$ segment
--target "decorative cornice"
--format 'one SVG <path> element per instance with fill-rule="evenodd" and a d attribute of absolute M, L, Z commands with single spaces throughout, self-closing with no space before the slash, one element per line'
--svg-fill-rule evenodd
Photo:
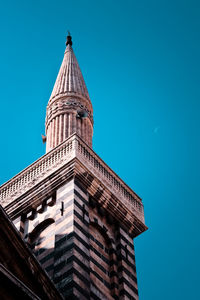
<path fill-rule="evenodd" d="M 74 134 L 61 144 L 45 155 L 0 187 L 0 201 L 1 205 L 10 210 L 11 207 L 17 207 L 21 201 L 23 202 L 24 195 L 36 187 L 43 186 L 46 181 L 47 189 L 49 188 L 49 181 L 54 181 L 55 174 L 61 174 L 62 169 L 68 168 L 70 163 L 72 164 L 74 161 L 78 162 L 79 167 L 77 167 L 71 172 L 71 176 L 77 175 L 83 177 L 85 172 L 95 178 L 93 184 L 98 181 L 98 186 L 103 186 L 109 193 L 109 199 L 118 199 L 117 201 L 118 205 L 122 205 L 136 217 L 140 222 L 144 224 L 144 214 L 142 201 L 138 195 L 133 191 L 119 178 L 117 174 L 112 171 L 91 148 L 84 143 L 82 139 L 75 134 Z M 66 178 L 65 173 L 62 174 L 64 181 Z M 61 184 L 61 178 L 57 184 Z"/>
<path fill-rule="evenodd" d="M 136 216 L 135 212 L 130 205 L 128 206 L 122 202 L 120 198 L 115 197 L 113 193 L 107 187 L 102 184 L 101 180 L 93 175 L 76 157 L 46 178 L 31 188 L 26 192 L 6 206 L 5 208 L 7 212 L 12 219 L 16 219 L 23 214 L 23 216 L 32 216 L 46 205 L 54 206 L 54 202 L 52 196 L 57 189 L 68 181 L 74 178 L 76 180 L 81 184 L 82 184 L 92 198 L 100 208 L 107 212 L 108 215 L 113 217 L 122 226 L 128 231 L 133 238 L 144 232 L 147 228 L 143 222 Z"/>

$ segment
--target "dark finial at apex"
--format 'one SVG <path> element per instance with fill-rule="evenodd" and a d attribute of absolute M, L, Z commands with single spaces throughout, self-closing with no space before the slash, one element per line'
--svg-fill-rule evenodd
<path fill-rule="evenodd" d="M 69 31 L 68 32 L 66 44 L 66 46 L 69 45 L 73 46 L 72 45 L 72 38 Z"/>

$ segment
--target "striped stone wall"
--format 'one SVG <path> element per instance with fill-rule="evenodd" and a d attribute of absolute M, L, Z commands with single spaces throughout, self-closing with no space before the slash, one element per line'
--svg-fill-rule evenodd
<path fill-rule="evenodd" d="M 95 297 L 90 299 L 97 299 L 96 296 L 99 291 L 104 291 L 105 299 L 138 299 L 137 281 L 133 241 L 131 237 L 124 231 L 120 225 L 114 218 L 110 216 L 108 212 L 98 205 L 98 203 L 91 199 L 90 210 L 90 228 L 92 229 L 90 232 L 90 266 L 92 285 L 91 291 L 95 290 Z M 102 296 L 98 298 L 102 299 Z"/>
<path fill-rule="evenodd" d="M 73 178 L 52 193 L 52 197 L 48 198 L 35 209 L 28 212 L 13 222 L 20 231 L 22 236 L 27 242 L 44 268 L 52 279 L 58 289 L 66 299 L 134 299 L 138 299 L 134 249 L 132 239 L 121 226 L 106 210 L 99 206 L 97 199 L 90 196 L 86 188 L 77 178 Z"/>
<path fill-rule="evenodd" d="M 119 287 L 119 291 L 120 299 L 138 299 L 137 277 L 136 274 L 135 255 L 133 242 L 129 235 L 121 228 L 120 227 L 116 238 L 117 251 L 118 259 L 118 265 Z"/>

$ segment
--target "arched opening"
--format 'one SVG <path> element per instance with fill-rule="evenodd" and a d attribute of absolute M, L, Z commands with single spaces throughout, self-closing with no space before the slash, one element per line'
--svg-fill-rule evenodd
<path fill-rule="evenodd" d="M 48 273 L 51 278 L 53 276 L 54 258 L 53 256 L 55 243 L 55 227 L 54 229 L 55 223 L 54 225 L 55 221 L 53 218 L 48 218 L 37 225 L 29 235 L 29 243 L 33 251 L 37 258 L 40 262 L 43 267 Z"/>
<path fill-rule="evenodd" d="M 29 235 L 29 243 L 31 244 L 35 243 L 35 242 L 39 237 L 42 232 L 43 231 L 49 226 L 55 222 L 53 218 L 49 218 L 45 220 L 37 225 Z"/>

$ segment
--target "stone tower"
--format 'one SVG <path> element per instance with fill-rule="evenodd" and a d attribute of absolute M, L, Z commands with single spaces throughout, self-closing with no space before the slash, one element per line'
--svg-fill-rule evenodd
<path fill-rule="evenodd" d="M 47 106 L 46 121 L 46 154 L 0 187 L 0 201 L 18 229 L 22 237 L 30 247 L 65 299 L 138 299 L 138 293 L 133 239 L 147 229 L 144 223 L 144 215 L 142 202 L 140 197 L 124 183 L 92 149 L 93 121 L 93 109 L 84 80 L 72 48 L 72 37 L 68 34 L 64 58 Z"/>

